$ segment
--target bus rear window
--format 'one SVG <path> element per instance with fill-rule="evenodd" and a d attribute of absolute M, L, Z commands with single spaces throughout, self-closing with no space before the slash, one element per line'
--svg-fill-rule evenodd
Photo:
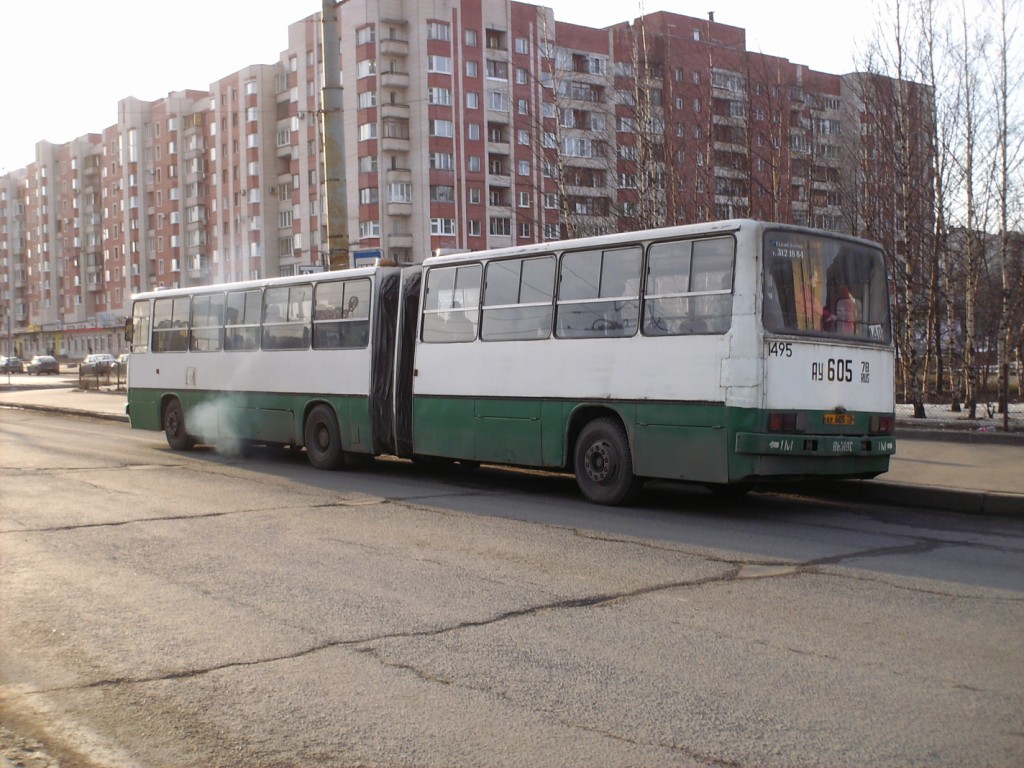
<path fill-rule="evenodd" d="M 826 236 L 768 230 L 764 239 L 764 276 L 762 317 L 765 330 L 796 335 L 828 335 L 888 343 L 891 339 L 888 298 L 883 255 L 879 249 Z"/>

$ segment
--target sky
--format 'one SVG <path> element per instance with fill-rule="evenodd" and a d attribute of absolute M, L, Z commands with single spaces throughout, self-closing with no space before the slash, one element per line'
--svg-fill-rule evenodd
<path fill-rule="evenodd" d="M 36 142 L 44 139 L 59 145 L 87 133 L 97 133 L 117 122 L 117 102 L 130 95 L 149 102 L 186 88 L 206 90 L 211 83 L 251 64 L 274 64 L 287 46 L 287 26 L 322 9 L 322 0 L 289 0 L 273 3 L 248 0 L 176 0 L 172 4 L 150 0 L 52 0 L 44 3 L 25 0 L 4 0 L 0 20 L 0 86 L 5 114 L 0 122 L 0 174 L 25 167 L 34 160 Z M 716 21 L 746 29 L 748 50 L 778 55 L 820 71 L 839 73 L 853 71 L 855 58 L 874 28 L 875 0 L 820 3 L 792 0 L 636 0 L 603 2 L 592 0 L 546 0 L 558 20 L 600 28 L 660 9 L 703 19 L 713 9 Z"/>

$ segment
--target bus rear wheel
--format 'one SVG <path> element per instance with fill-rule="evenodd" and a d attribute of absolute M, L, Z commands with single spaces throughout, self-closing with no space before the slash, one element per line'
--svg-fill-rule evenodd
<path fill-rule="evenodd" d="M 316 405 L 309 414 L 304 429 L 304 441 L 308 460 L 312 466 L 318 469 L 329 470 L 339 467 L 342 463 L 344 458 L 338 421 L 333 409 L 326 405 Z"/>
<path fill-rule="evenodd" d="M 171 399 L 164 408 L 163 420 L 165 436 L 169 446 L 176 451 L 188 450 L 195 446 L 195 438 L 188 434 L 186 428 L 184 414 L 180 401 L 176 399 Z"/>
<path fill-rule="evenodd" d="M 581 431 L 575 444 L 574 459 L 575 476 L 580 490 L 589 501 L 605 505 L 617 505 L 633 500 L 640 490 L 642 484 L 632 471 L 632 459 L 627 435 L 619 422 L 611 418 L 603 417 L 589 422 Z"/>

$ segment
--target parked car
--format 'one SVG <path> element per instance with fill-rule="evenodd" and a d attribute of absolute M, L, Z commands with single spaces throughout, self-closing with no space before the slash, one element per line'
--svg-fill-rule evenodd
<path fill-rule="evenodd" d="M 118 356 L 115 363 L 115 368 L 122 376 L 127 373 L 127 369 L 129 357 L 129 353 L 123 353 Z"/>
<path fill-rule="evenodd" d="M 27 367 L 27 373 L 36 375 L 49 374 L 60 374 L 59 363 L 56 358 L 48 355 L 37 355 L 32 358 Z"/>
<path fill-rule="evenodd" d="M 89 354 L 81 364 L 79 369 L 81 374 L 87 375 L 110 372 L 115 367 L 117 362 L 113 355 L 107 353 Z"/>
<path fill-rule="evenodd" d="M 23 373 L 23 364 L 20 358 L 11 356 L 12 357 L 0 357 L 0 373 Z"/>

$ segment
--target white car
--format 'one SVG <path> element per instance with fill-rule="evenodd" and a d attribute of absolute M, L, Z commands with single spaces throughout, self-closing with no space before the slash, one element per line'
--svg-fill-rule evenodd
<path fill-rule="evenodd" d="M 105 373 L 114 369 L 117 364 L 117 360 L 113 355 L 106 353 L 92 354 L 87 356 L 80 366 L 80 374 L 86 374 Z"/>

